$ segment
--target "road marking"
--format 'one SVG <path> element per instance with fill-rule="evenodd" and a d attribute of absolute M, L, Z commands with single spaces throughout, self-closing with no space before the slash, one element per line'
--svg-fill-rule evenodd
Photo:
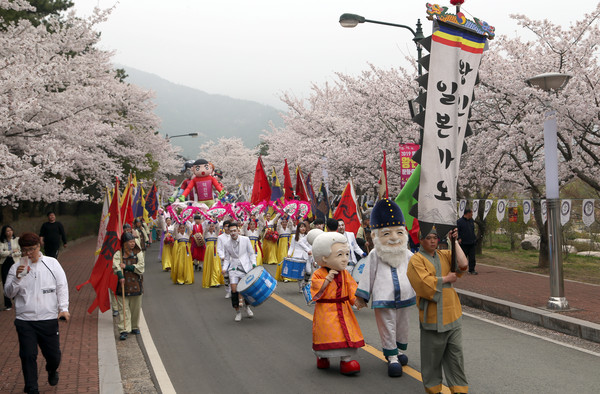
<path fill-rule="evenodd" d="M 272 294 L 271 297 L 285 306 L 304 317 L 312 321 L 314 317 L 309 313 L 287 300 L 276 294 Z M 382 352 L 372 346 L 366 343 L 362 349 L 373 355 L 383 361 L 387 363 L 386 359 Z M 414 369 L 409 366 L 403 366 L 403 372 L 415 379 L 422 382 L 422 377 L 421 373 Z M 449 388 L 445 386 L 442 386 L 442 393 L 449 394 L 450 392 Z"/>
<path fill-rule="evenodd" d="M 139 322 L 141 335 L 142 336 L 143 344 L 148 356 L 148 359 L 151 365 L 152 370 L 154 374 L 161 393 L 168 394 L 177 394 L 165 368 L 159 353 L 156 348 L 144 317 L 143 310 L 140 310 Z"/>
<path fill-rule="evenodd" d="M 476 319 L 508 329 L 514 331 L 534 337 L 540 339 L 572 349 L 576 350 L 599 357 L 600 357 L 600 353 L 594 352 L 594 351 L 582 348 L 569 344 L 565 343 L 530 332 L 501 323 L 491 320 L 472 314 L 463 311 L 463 315 Z"/>

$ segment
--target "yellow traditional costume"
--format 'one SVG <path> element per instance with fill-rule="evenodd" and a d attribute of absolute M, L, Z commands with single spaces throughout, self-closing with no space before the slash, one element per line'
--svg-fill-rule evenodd
<path fill-rule="evenodd" d="M 167 237 L 173 241 L 173 237 L 170 231 L 166 233 L 165 238 L 163 245 L 161 259 L 162 267 L 163 271 L 171 270 L 172 267 L 174 243 L 167 243 Z"/>
<path fill-rule="evenodd" d="M 217 234 L 206 231 L 205 234 L 205 240 L 206 248 L 204 258 L 204 262 L 202 280 L 202 287 L 207 288 L 222 285 L 224 284 L 224 278 L 222 274 L 222 268 L 220 258 L 216 252 Z"/>
<path fill-rule="evenodd" d="M 291 232 L 295 230 L 289 221 L 288 225 L 285 229 L 279 223 L 277 229 L 279 233 L 279 238 L 277 246 L 277 251 L 276 255 L 277 261 L 277 268 L 276 272 L 275 279 L 279 281 L 283 281 L 286 280 L 291 281 L 293 280 L 286 279 L 281 275 L 283 267 L 283 262 L 284 258 L 288 257 L 288 253 L 290 242 Z"/>
<path fill-rule="evenodd" d="M 190 248 L 189 238 L 184 238 L 182 234 L 176 234 L 176 239 L 173 251 L 173 265 L 171 271 L 171 278 L 174 284 L 194 284 L 194 274 L 193 261 Z M 177 239 L 177 235 L 181 236 Z"/>

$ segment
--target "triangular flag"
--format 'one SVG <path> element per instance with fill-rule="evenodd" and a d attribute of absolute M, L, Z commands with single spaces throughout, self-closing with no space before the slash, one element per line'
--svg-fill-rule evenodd
<path fill-rule="evenodd" d="M 284 196 L 286 200 L 293 200 L 294 198 L 294 194 L 293 187 L 289 170 L 287 159 L 285 159 L 284 170 L 283 168 L 284 180 Z"/>
<path fill-rule="evenodd" d="M 352 179 L 346 186 L 342 194 L 338 205 L 333 215 L 333 218 L 339 220 L 344 220 L 346 231 L 352 232 L 356 235 L 357 232 L 361 225 L 361 220 L 356 197 L 354 190 Z"/>
<path fill-rule="evenodd" d="M 273 168 L 270 179 L 271 183 L 271 192 L 270 201 L 275 201 L 280 200 L 278 201 L 283 202 L 283 192 L 275 170 L 275 168 Z"/>
<path fill-rule="evenodd" d="M 252 204 L 256 205 L 263 201 L 270 201 L 271 191 L 268 179 L 263 166 L 262 160 L 259 156 L 257 163 L 255 173 L 254 182 L 252 190 L 251 201 Z"/>
<path fill-rule="evenodd" d="M 421 168 L 419 164 L 415 169 L 398 195 L 395 201 L 401 209 L 405 219 L 406 227 L 414 243 L 418 245 L 419 241 L 418 233 L 419 231 L 419 223 L 416 217 L 413 217 L 410 213 L 412 207 L 417 204 L 417 200 L 415 197 L 415 192 L 419 187 Z"/>

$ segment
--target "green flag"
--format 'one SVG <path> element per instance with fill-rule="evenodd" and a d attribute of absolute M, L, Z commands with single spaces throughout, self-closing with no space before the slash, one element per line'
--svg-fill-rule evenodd
<path fill-rule="evenodd" d="M 419 227 L 417 219 L 410 215 L 410 210 L 417 203 L 417 199 L 413 196 L 419 186 L 421 167 L 419 164 L 413 172 L 400 192 L 395 201 L 401 209 L 405 219 L 407 229 L 413 239 L 418 241 L 418 233 Z"/>

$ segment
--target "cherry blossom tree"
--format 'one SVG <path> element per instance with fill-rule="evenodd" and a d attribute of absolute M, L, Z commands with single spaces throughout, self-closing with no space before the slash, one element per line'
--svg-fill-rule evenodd
<path fill-rule="evenodd" d="M 534 21 L 522 15 L 514 16 L 522 26 L 536 34 L 536 41 L 524 41 L 519 38 L 500 37 L 491 43 L 491 49 L 484 56 L 480 71 L 481 83 L 476 93 L 472 118 L 475 135 L 468 140 L 469 151 L 464 160 L 463 170 L 468 176 L 461 177 L 462 190 L 468 190 L 483 198 L 491 193 L 504 196 L 529 194 L 534 199 L 534 212 L 541 241 L 539 266 L 547 267 L 547 235 L 541 216 L 540 201 L 545 195 L 544 143 L 543 134 L 544 117 L 549 110 L 555 110 L 558 123 L 559 153 L 559 182 L 563 184 L 576 177 L 600 191 L 600 176 L 598 172 L 600 136 L 598 126 L 600 103 L 598 90 L 600 86 L 598 58 L 600 5 L 594 11 L 566 29 L 546 21 Z M 526 86 L 525 79 L 545 72 L 559 72 L 571 74 L 573 78 L 561 92 L 548 93 Z"/>
<path fill-rule="evenodd" d="M 97 11 L 94 15 L 86 19 L 77 18 L 72 12 L 63 17 L 51 16 L 46 21 L 46 26 L 34 26 L 26 20 L 8 24 L 5 31 L 0 32 L 0 176 L 4 180 L 0 186 L 0 203 L 17 205 L 20 200 L 52 202 L 97 199 L 105 185 L 113 183 L 115 176 L 122 176 L 130 170 L 143 172 L 158 180 L 163 180 L 178 167 L 175 149 L 158 133 L 159 119 L 153 113 L 152 94 L 133 85 L 120 82 L 111 64 L 111 53 L 97 48 L 99 37 L 95 27 L 107 18 L 109 11 Z M 0 6 L 26 6 L 20 3 L 2 1 Z"/>
<path fill-rule="evenodd" d="M 320 175 L 324 169 L 329 175 L 329 189 L 340 192 L 352 176 L 358 194 L 373 191 L 379 178 L 383 150 L 387 150 L 390 193 L 398 192 L 399 178 L 399 143 L 418 142 L 419 134 L 418 127 L 411 120 L 407 102 L 417 96 L 414 74 L 402 69 L 382 70 L 372 66 L 357 77 L 336 73 L 337 79 L 332 83 L 327 83 L 323 86 L 312 85 L 312 94 L 307 99 L 297 98 L 286 92 L 281 99 L 288 107 L 288 113 L 283 115 L 284 127 L 280 128 L 274 127 L 261 138 L 269 146 L 268 155 L 264 159 L 267 166 L 282 167 L 285 158 L 292 165 L 300 165 L 304 171 Z M 319 179 L 313 179 L 315 185 Z"/>
<path fill-rule="evenodd" d="M 216 169 L 220 169 L 223 173 L 223 184 L 228 191 L 233 192 L 238 190 L 240 184 L 244 186 L 252 185 L 254 178 L 256 163 L 258 156 L 256 151 L 246 147 L 241 138 L 219 138 L 218 142 L 210 141 L 201 145 L 198 158 L 203 158 L 214 164 Z"/>

